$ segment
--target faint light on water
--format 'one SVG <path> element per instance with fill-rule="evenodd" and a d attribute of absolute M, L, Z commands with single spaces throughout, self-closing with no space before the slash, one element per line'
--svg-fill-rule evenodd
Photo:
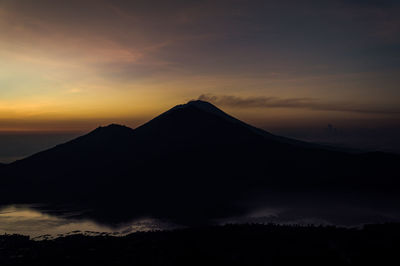
<path fill-rule="evenodd" d="M 69 219 L 46 214 L 34 209 L 29 206 L 20 206 L 12 205 L 0 209 L 0 234 L 19 234 L 28 235 L 34 238 L 42 239 L 81 233 L 81 234 L 94 235 L 106 234 L 113 235 L 125 235 L 133 232 L 140 231 L 160 230 L 170 227 L 170 225 L 151 219 L 143 219 L 134 221 L 134 222 L 116 227 L 110 227 L 98 224 L 89 220 Z"/>

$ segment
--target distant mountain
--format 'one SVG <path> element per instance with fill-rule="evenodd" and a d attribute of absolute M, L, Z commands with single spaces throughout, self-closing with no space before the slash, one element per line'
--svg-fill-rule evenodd
<path fill-rule="evenodd" d="M 103 211 L 126 209 L 137 216 L 150 215 L 160 217 L 194 219 L 209 217 L 214 218 L 235 215 L 244 211 L 243 203 L 252 198 L 261 197 L 271 191 L 287 190 L 312 191 L 332 190 L 370 191 L 379 193 L 390 190 L 398 192 L 400 156 L 380 153 L 352 154 L 333 150 L 314 144 L 276 136 L 231 117 L 210 103 L 201 101 L 192 101 L 173 108 L 135 129 L 113 124 L 105 127 L 100 127 L 86 135 L 0 168 L 1 186 L 0 203 L 28 203 L 36 202 L 56 204 L 73 204 L 101 210 L 91 214 L 101 216 Z"/>

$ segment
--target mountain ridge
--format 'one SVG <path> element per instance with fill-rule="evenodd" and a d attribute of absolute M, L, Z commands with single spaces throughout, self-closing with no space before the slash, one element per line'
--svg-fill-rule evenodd
<path fill-rule="evenodd" d="M 100 134 L 104 134 L 103 137 L 112 138 L 114 134 L 116 138 L 122 135 L 128 135 L 135 132 L 136 129 L 139 129 L 154 120 L 162 119 L 163 117 L 168 115 L 173 112 L 193 107 L 211 114 L 217 115 L 217 116 L 226 120 L 246 127 L 255 133 L 267 138 L 283 143 L 297 145 L 303 147 L 317 149 L 322 149 L 334 151 L 347 151 L 351 150 L 328 145 L 320 144 L 288 138 L 276 135 L 262 129 L 253 126 L 231 116 L 208 102 L 200 100 L 192 100 L 184 104 L 180 104 L 175 106 L 163 113 L 157 116 L 146 123 L 135 128 L 131 128 L 127 126 L 114 123 L 104 126 L 100 126 L 89 132 L 70 141 L 63 143 L 57 145 L 44 151 L 40 151 L 32 155 L 22 159 L 16 160 L 19 161 L 24 160 L 41 153 L 55 148 L 68 143 L 72 143 Z M 15 163 L 13 162 L 6 164 L 0 162 L 0 167 L 2 166 Z"/>
<path fill-rule="evenodd" d="M 85 135 L 0 168 L 0 203 L 37 203 L 86 205 L 95 210 L 91 215 L 95 216 L 101 213 L 114 213 L 121 206 L 131 209 L 134 215 L 199 220 L 239 214 L 247 209 L 244 203 L 258 197 L 264 197 L 268 191 L 293 190 L 301 191 L 346 190 L 351 188 L 355 191 L 375 191 L 379 194 L 388 189 L 397 190 L 399 182 L 396 166 L 400 160 L 397 156 L 385 157 L 380 154 L 358 155 L 324 149 L 321 146 L 279 137 L 245 123 L 230 116 L 211 104 L 197 101 L 174 107 L 135 129 L 115 124 L 98 128 Z"/>

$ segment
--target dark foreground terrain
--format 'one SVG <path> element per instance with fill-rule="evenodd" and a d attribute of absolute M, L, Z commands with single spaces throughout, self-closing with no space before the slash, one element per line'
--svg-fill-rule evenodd
<path fill-rule="evenodd" d="M 0 265 L 288 265 L 400 265 L 400 224 L 383 224 L 381 225 L 367 225 L 360 229 L 351 229 L 332 227 L 264 225 L 230 225 L 215 227 L 207 227 L 167 231 L 135 233 L 122 237 L 72 235 L 51 240 L 34 241 L 25 236 L 13 235 L 6 235 L 0 236 Z"/>

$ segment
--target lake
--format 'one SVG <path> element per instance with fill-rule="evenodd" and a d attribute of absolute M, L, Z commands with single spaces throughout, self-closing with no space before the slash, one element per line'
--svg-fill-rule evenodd
<path fill-rule="evenodd" d="M 19 234 L 28 235 L 38 240 L 71 234 L 81 233 L 91 235 L 107 234 L 120 236 L 139 231 L 161 230 L 178 228 L 184 226 L 167 220 L 144 217 L 118 223 L 102 223 L 97 220 L 84 215 L 86 210 L 62 211 L 49 209 L 42 205 L 11 205 L 0 208 L 0 234 Z M 280 204 L 274 204 L 271 200 L 269 206 L 265 204 L 259 205 L 245 215 L 211 220 L 212 224 L 241 223 L 262 223 L 295 224 L 335 225 L 351 227 L 369 223 L 400 222 L 400 216 L 397 208 L 388 208 L 384 209 L 380 206 L 374 208 L 371 204 L 355 203 L 348 200 L 340 203 L 337 199 L 334 204 L 315 200 L 315 203 L 297 201 L 295 202 L 284 202 Z"/>
<path fill-rule="evenodd" d="M 88 219 L 76 219 L 76 213 L 68 213 L 61 215 L 51 215 L 41 211 L 34 205 L 13 205 L 0 208 L 0 234 L 19 234 L 28 235 L 36 239 L 43 239 L 77 233 L 82 233 L 90 235 L 98 235 L 102 233 L 118 236 L 125 235 L 133 232 L 140 231 L 161 230 L 174 228 L 174 225 L 154 219 L 138 219 L 129 223 L 114 225 L 108 225 L 100 224 Z"/>

